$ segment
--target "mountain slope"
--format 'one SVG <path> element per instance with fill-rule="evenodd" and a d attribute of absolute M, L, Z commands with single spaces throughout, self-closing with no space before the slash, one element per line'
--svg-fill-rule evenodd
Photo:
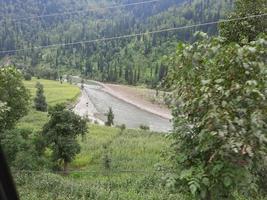
<path fill-rule="evenodd" d="M 50 1 L 38 0 L 28 0 L 24 2 L 13 0 L 4 0 L 4 4 L 0 9 L 1 14 L 0 45 L 0 51 L 24 48 L 29 48 L 30 50 L 20 52 L 14 55 L 12 60 L 19 66 L 30 72 L 43 76 L 48 69 L 65 73 L 74 73 L 98 80 L 131 84 L 146 84 L 154 87 L 166 74 L 167 68 L 162 61 L 162 57 L 174 51 L 178 41 L 191 41 L 193 33 L 197 30 L 202 30 L 212 35 L 217 33 L 216 26 L 212 26 L 153 34 L 103 42 L 73 45 L 41 50 L 31 49 L 35 46 L 44 46 L 53 44 L 92 40 L 163 29 L 183 26 L 218 20 L 225 15 L 225 11 L 230 9 L 233 3 L 222 0 L 168 0 L 110 9 L 95 9 L 95 8 L 129 4 L 142 1 L 122 0 L 104 0 L 100 1 L 88 0 L 79 0 L 75 1 L 69 0 Z M 89 8 L 94 9 L 87 12 L 81 12 L 64 15 L 58 15 L 42 18 L 36 18 L 36 16 L 77 11 L 83 11 Z M 20 19 L 20 21 L 12 21 L 12 19 Z"/>

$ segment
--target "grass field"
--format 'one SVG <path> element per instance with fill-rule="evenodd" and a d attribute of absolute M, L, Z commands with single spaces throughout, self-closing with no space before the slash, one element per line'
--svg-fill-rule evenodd
<path fill-rule="evenodd" d="M 77 86 L 66 83 L 61 84 L 60 82 L 56 81 L 40 79 L 33 78 L 31 81 L 24 81 L 24 84 L 30 91 L 32 99 L 33 100 L 35 96 L 36 90 L 35 86 L 37 82 L 40 82 L 44 87 L 44 93 L 46 97 L 46 100 L 49 106 L 52 106 L 59 103 L 72 103 L 77 99 L 80 94 L 80 90 Z M 40 129 L 47 120 L 47 113 L 36 111 L 31 105 L 28 115 L 21 119 L 18 125 L 19 128 L 29 128 L 33 130 L 33 131 L 40 130 Z"/>
<path fill-rule="evenodd" d="M 175 199 L 182 196 L 177 194 L 169 197 L 168 190 L 161 185 L 161 173 L 156 170 L 158 163 L 165 163 L 160 154 L 170 145 L 163 135 L 143 131 L 133 130 L 126 130 L 123 132 L 117 128 L 103 127 L 96 125 L 89 125 L 90 130 L 85 138 L 80 140 L 82 151 L 70 165 L 69 170 L 72 171 L 68 176 L 64 176 L 42 172 L 36 172 L 32 176 L 20 174 L 20 178 L 16 180 L 23 199 L 42 199 L 95 199 L 99 200 L 106 199 L 129 199 L 133 200 L 148 199 Z M 107 167 L 107 159 L 109 163 Z"/>
<path fill-rule="evenodd" d="M 59 103 L 71 102 L 75 100 L 80 93 L 80 89 L 77 86 L 66 83 L 60 84 L 60 82 L 56 81 L 55 81 L 40 79 L 33 78 L 31 81 L 24 81 L 24 85 L 29 89 L 33 98 L 34 98 L 36 90 L 35 86 L 37 82 L 40 82 L 44 87 L 44 91 L 47 101 L 47 103 L 51 106 L 52 106 Z"/>

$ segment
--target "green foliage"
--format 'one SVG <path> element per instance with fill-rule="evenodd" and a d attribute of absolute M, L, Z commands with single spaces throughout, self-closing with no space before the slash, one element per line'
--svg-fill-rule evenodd
<path fill-rule="evenodd" d="M 25 80 L 30 81 L 32 78 L 31 74 L 27 73 L 23 73 L 25 74 L 23 75 Z"/>
<path fill-rule="evenodd" d="M 17 153 L 16 158 L 12 164 L 13 167 L 17 170 L 42 170 L 46 167 L 50 166 L 49 160 L 47 160 L 44 156 L 40 156 L 37 151 L 38 150 L 34 149 L 34 145 L 32 144 L 30 144 L 28 149 L 26 149 Z"/>
<path fill-rule="evenodd" d="M 0 134 L 2 134 L 4 130 L 7 130 L 13 128 L 15 124 L 19 119 L 25 115 L 26 115 L 29 103 L 30 96 L 28 91 L 24 86 L 22 82 L 22 77 L 21 73 L 16 70 L 15 68 L 8 67 L 6 68 L 0 68 Z"/>
<path fill-rule="evenodd" d="M 109 110 L 107 114 L 106 113 L 107 117 L 107 120 L 105 124 L 108 126 L 110 126 L 114 125 L 114 114 L 111 107 L 110 109 L 109 107 Z"/>
<path fill-rule="evenodd" d="M 49 199 L 66 200 L 88 199 L 93 200 L 123 200 L 127 199 L 132 200 L 145 200 L 149 199 L 158 200 L 181 200 L 190 200 L 185 195 L 177 194 L 169 195 L 168 191 L 155 184 L 158 179 L 154 174 L 150 174 L 142 176 L 136 174 L 133 181 L 131 176 L 119 177 L 114 181 L 107 176 L 103 176 L 100 181 L 95 181 L 86 179 L 80 182 L 74 179 L 68 179 L 61 176 L 49 173 L 41 173 L 32 174 L 22 173 L 17 175 L 16 177 L 20 195 L 22 200 L 45 200 Z"/>
<path fill-rule="evenodd" d="M 39 68 L 35 69 L 34 73 L 36 77 L 43 78 L 43 79 L 56 80 L 58 79 L 58 71 L 56 69 L 52 69 L 45 67 L 47 68 Z"/>
<path fill-rule="evenodd" d="M 29 89 L 32 96 L 35 96 L 36 92 L 36 83 L 37 81 L 41 83 L 44 87 L 46 100 L 48 105 L 53 106 L 60 103 L 66 103 L 66 104 L 75 102 L 75 100 L 79 97 L 80 93 L 80 90 L 78 86 L 62 83 L 64 84 L 61 84 L 57 81 L 33 78 L 31 81 L 24 81 L 24 83 L 25 87 Z"/>
<path fill-rule="evenodd" d="M 1 135 L 1 145 L 2 145 L 5 152 L 6 156 L 8 162 L 11 163 L 15 160 L 17 152 L 24 151 L 28 148 L 29 148 L 29 143 L 27 140 L 31 131 L 26 129 L 15 129 L 13 130 L 5 131 L 5 135 Z"/>
<path fill-rule="evenodd" d="M 46 143 L 53 151 L 52 155 L 53 159 L 56 165 L 62 166 L 63 163 L 64 171 L 66 171 L 68 163 L 72 161 L 76 154 L 80 153 L 80 146 L 77 141 L 77 136 L 86 134 L 87 128 L 86 121 L 77 115 L 72 112 L 73 111 L 66 110 L 65 105 L 59 104 L 50 109 L 49 112 L 50 119 L 43 127 L 41 138 L 42 136 Z"/>
<path fill-rule="evenodd" d="M 255 40 L 260 33 L 266 32 L 267 28 L 267 22 L 266 16 L 260 16 L 262 17 L 250 18 L 246 19 L 237 21 L 235 21 L 228 23 L 222 23 L 220 29 L 220 35 L 226 38 L 227 38 L 227 42 L 233 42 L 242 43 L 242 41 L 251 41 Z M 228 18 L 230 19 L 241 18 L 249 16 L 256 15 L 266 14 L 267 10 L 267 1 L 265 0 L 237 0 L 235 3 L 235 8 Z"/>
<path fill-rule="evenodd" d="M 34 133 L 29 129 L 12 129 L 14 130 L 5 131 L 5 134 L 0 138 L 2 147 L 3 147 L 8 163 L 17 170 L 34 170 L 39 169 L 46 165 L 47 165 L 48 161 L 38 154 L 36 143 L 32 138 L 35 137 Z"/>
<path fill-rule="evenodd" d="M 66 78 L 67 82 L 71 84 L 72 84 L 72 77 L 69 75 L 67 75 Z"/>
<path fill-rule="evenodd" d="M 70 164 L 70 170 L 68 176 L 63 176 L 51 173 L 47 173 L 43 170 L 39 172 L 19 172 L 15 174 L 17 186 L 22 200 L 27 199 L 35 200 L 56 199 L 95 199 L 99 200 L 108 199 L 117 199 L 144 200 L 151 199 L 160 200 L 164 199 L 175 200 L 180 199 L 187 200 L 183 194 L 170 194 L 167 188 L 161 185 L 161 173 L 155 171 L 155 166 L 159 161 L 164 161 L 161 157 L 161 151 L 169 146 L 169 141 L 164 136 L 164 134 L 155 134 L 140 130 L 130 130 L 126 129 L 122 135 L 119 128 L 93 125 L 90 124 L 90 131 L 86 136 L 86 140 L 78 139 L 81 146 L 81 151 Z M 105 168 L 105 161 L 110 160 L 109 168 Z M 106 145 L 106 149 L 102 148 Z"/>
<path fill-rule="evenodd" d="M 123 200 L 127 199 L 132 200 L 191 200 L 193 198 L 183 192 L 174 191 L 170 192 L 163 184 L 161 172 L 155 170 L 157 163 L 165 161 L 161 156 L 161 152 L 168 149 L 170 142 L 163 134 L 155 134 L 140 130 L 125 130 L 124 134 L 120 134 L 120 130 L 116 128 L 102 126 L 90 125 L 90 133 L 88 133 L 85 141 L 81 141 L 81 152 L 70 165 L 73 170 L 78 172 L 69 172 L 69 176 L 63 176 L 43 171 L 35 172 L 18 172 L 14 174 L 21 200 L 45 200 L 49 199 L 72 200 L 80 199 L 105 200 Z M 103 158 L 106 152 L 100 147 L 108 143 L 109 157 L 112 161 L 111 167 L 107 172 L 103 167 Z M 235 193 L 235 200 L 262 200 L 265 198 L 246 198 Z M 82 163 L 82 166 L 76 163 L 76 158 L 79 162 L 83 159 L 87 163 Z M 119 172 L 120 170 L 125 172 Z"/>
<path fill-rule="evenodd" d="M 145 130 L 150 130 L 150 127 L 146 125 L 142 124 L 140 125 L 140 129 Z"/>
<path fill-rule="evenodd" d="M 47 110 L 47 106 L 46 99 L 44 95 L 44 91 L 42 83 L 41 85 L 40 82 L 37 82 L 36 87 L 37 91 L 36 92 L 36 96 L 34 100 L 35 108 L 38 111 L 46 112 Z"/>
<path fill-rule="evenodd" d="M 258 174 L 262 167 L 267 151 L 267 137 L 266 133 L 267 121 L 267 92 L 267 72 L 266 68 L 267 46 L 267 37 L 263 36 L 242 46 L 234 43 L 225 45 L 225 41 L 221 38 L 203 39 L 191 45 L 180 44 L 174 56 L 170 57 L 171 70 L 169 76 L 169 84 L 173 86 L 175 102 L 173 109 L 174 123 L 174 131 L 172 136 L 175 140 L 173 147 L 175 153 L 173 158 L 178 176 L 177 184 L 184 187 L 197 199 L 232 199 L 233 191 L 237 190 L 247 197 L 252 197 L 260 191 L 259 178 Z M 206 34 L 201 33 L 202 37 L 206 38 Z"/>
<path fill-rule="evenodd" d="M 125 131 L 126 127 L 126 125 L 124 124 L 122 124 L 117 127 L 120 129 L 121 133 L 123 133 Z"/>
<path fill-rule="evenodd" d="M 104 145 L 103 146 L 104 151 L 103 160 L 103 166 L 105 170 L 110 170 L 111 168 L 111 163 L 112 161 L 109 154 L 108 150 L 108 146 L 106 144 Z"/>

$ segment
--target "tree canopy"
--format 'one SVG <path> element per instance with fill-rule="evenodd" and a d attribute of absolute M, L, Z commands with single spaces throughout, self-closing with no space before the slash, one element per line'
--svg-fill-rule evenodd
<path fill-rule="evenodd" d="M 231 20 L 232 19 L 241 18 L 258 15 L 258 17 L 244 19 L 230 22 L 222 23 L 220 27 L 220 36 L 227 38 L 226 42 L 234 42 L 241 43 L 243 40 L 245 44 L 247 40 L 248 41 L 254 41 L 260 33 L 267 33 L 267 18 L 266 14 L 267 10 L 267 0 L 237 0 L 235 3 L 235 7 L 234 11 L 227 17 Z M 264 14 L 266 16 L 259 16 Z"/>
<path fill-rule="evenodd" d="M 24 86 L 22 81 L 23 79 L 21 74 L 19 71 L 12 67 L 3 67 L 5 68 L 0 68 L 0 132 L 13 128 L 16 122 L 27 113 L 27 111 L 29 104 L 30 97 L 29 92 Z"/>
<path fill-rule="evenodd" d="M 59 104 L 49 109 L 49 115 L 50 119 L 44 126 L 41 134 L 47 146 L 51 148 L 53 152 L 52 156 L 54 161 L 57 166 L 63 167 L 66 172 L 68 163 L 74 158 L 76 154 L 80 152 L 80 146 L 76 138 L 80 135 L 84 135 L 87 131 L 87 127 L 86 120 L 82 119 L 82 118 L 71 111 L 67 110 L 64 105 Z"/>
<path fill-rule="evenodd" d="M 176 159 L 179 184 L 187 186 L 197 198 L 214 199 L 231 198 L 229 191 L 238 190 L 257 193 L 255 186 L 260 178 L 256 175 L 261 168 L 267 152 L 267 137 L 266 133 L 267 123 L 267 95 L 266 91 L 267 85 L 266 57 L 267 37 L 263 36 L 243 46 L 236 44 L 224 45 L 224 40 L 220 38 L 204 39 L 191 45 L 180 44 L 175 55 L 171 58 L 172 68 L 169 78 L 173 86 L 175 97 L 175 106 L 173 111 L 174 119 L 174 131 Z"/>

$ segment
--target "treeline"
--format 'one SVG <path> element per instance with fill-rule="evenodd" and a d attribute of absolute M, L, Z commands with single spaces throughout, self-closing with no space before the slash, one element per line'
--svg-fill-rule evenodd
<path fill-rule="evenodd" d="M 15 54 L 11 54 L 15 63 L 21 63 L 32 68 L 46 68 L 54 69 L 61 72 L 73 72 L 80 73 L 86 77 L 103 81 L 124 83 L 131 84 L 145 84 L 155 87 L 160 80 L 165 76 L 168 70 L 162 61 L 164 55 L 167 55 L 175 49 L 177 41 L 193 41 L 192 35 L 197 30 L 201 30 L 213 35 L 217 33 L 217 27 L 213 26 L 152 34 L 130 38 L 102 42 L 64 46 L 56 48 L 39 50 L 34 48 L 34 46 L 44 46 L 59 43 L 71 43 L 79 41 L 92 40 L 100 38 L 117 36 L 177 27 L 211 21 L 215 21 L 221 18 L 225 15 L 225 11 L 231 9 L 232 1 L 216 0 L 192 0 L 188 1 L 182 0 L 177 1 L 171 0 L 161 1 L 157 3 L 149 3 L 115 9 L 104 9 L 70 15 L 28 19 L 23 20 L 23 18 L 32 17 L 40 15 L 47 15 L 55 13 L 66 12 L 70 10 L 83 10 L 91 4 L 91 8 L 101 6 L 120 4 L 129 4 L 137 1 L 103 1 L 99 3 L 92 1 L 74 1 L 63 0 L 55 2 L 49 1 L 38 1 L 28 0 L 22 3 L 15 1 L 6 1 L 0 9 L 3 14 L 1 23 L 0 34 L 0 50 L 4 51 L 13 49 L 28 48 L 28 50 L 19 52 Z M 21 21 L 13 21 L 10 19 L 19 19 L 20 17 Z"/>

